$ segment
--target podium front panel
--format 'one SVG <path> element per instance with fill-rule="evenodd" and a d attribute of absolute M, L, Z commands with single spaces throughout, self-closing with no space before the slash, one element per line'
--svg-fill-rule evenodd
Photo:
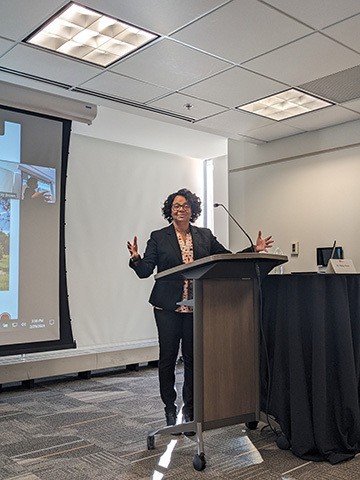
<path fill-rule="evenodd" d="M 197 417 L 202 419 L 205 429 L 223 425 L 248 421 L 257 419 L 259 414 L 258 338 L 257 311 L 256 281 L 252 279 L 224 278 L 204 279 L 200 282 L 195 281 L 195 336 L 198 349 L 195 353 L 197 368 L 195 391 L 195 408 L 198 407 Z"/>

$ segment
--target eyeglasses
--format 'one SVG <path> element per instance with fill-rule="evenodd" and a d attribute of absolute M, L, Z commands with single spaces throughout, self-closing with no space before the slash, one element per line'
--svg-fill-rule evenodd
<path fill-rule="evenodd" d="M 189 204 L 187 203 L 183 203 L 185 204 L 174 204 L 172 205 L 172 209 L 177 211 L 181 209 L 185 210 L 189 210 L 191 208 Z"/>

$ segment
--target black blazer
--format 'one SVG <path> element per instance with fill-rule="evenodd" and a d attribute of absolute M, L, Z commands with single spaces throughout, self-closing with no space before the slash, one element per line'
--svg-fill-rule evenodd
<path fill-rule="evenodd" d="M 139 278 L 148 278 L 157 266 L 157 273 L 182 264 L 182 256 L 174 226 L 172 225 L 152 232 L 147 244 L 143 258 L 136 262 L 130 261 L 129 266 L 134 269 Z M 151 293 L 149 300 L 151 304 L 162 309 L 174 311 L 179 306 L 176 304 L 182 300 L 183 280 L 171 280 L 161 279 L 156 281 Z M 202 228 L 190 225 L 193 245 L 193 255 L 195 260 L 214 254 L 225 253 L 232 253 L 220 243 L 208 228 Z"/>

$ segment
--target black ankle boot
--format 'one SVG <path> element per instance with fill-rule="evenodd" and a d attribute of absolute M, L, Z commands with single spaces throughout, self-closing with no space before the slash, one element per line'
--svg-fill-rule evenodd
<path fill-rule="evenodd" d="M 176 412 L 165 413 L 166 420 L 166 424 L 167 426 L 171 426 L 176 425 L 177 417 L 177 416 Z M 176 435 L 178 436 L 182 434 L 180 433 L 174 433 L 171 435 Z"/>
<path fill-rule="evenodd" d="M 177 417 L 176 412 L 170 412 L 172 413 L 167 413 L 165 414 L 166 418 L 166 424 L 167 426 L 171 426 L 176 424 Z"/>

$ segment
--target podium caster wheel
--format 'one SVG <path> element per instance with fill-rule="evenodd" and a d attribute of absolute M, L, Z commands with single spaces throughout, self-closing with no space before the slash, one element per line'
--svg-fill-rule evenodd
<path fill-rule="evenodd" d="M 150 435 L 150 436 L 147 437 L 147 448 L 148 450 L 152 450 L 155 449 L 155 437 Z"/>
<path fill-rule="evenodd" d="M 199 453 L 201 454 L 195 454 L 193 458 L 193 466 L 195 470 L 200 471 L 204 470 L 206 466 L 206 462 L 204 453 Z"/>
<path fill-rule="evenodd" d="M 258 421 L 250 421 L 245 423 L 246 427 L 250 430 L 256 430 L 258 425 Z"/>

